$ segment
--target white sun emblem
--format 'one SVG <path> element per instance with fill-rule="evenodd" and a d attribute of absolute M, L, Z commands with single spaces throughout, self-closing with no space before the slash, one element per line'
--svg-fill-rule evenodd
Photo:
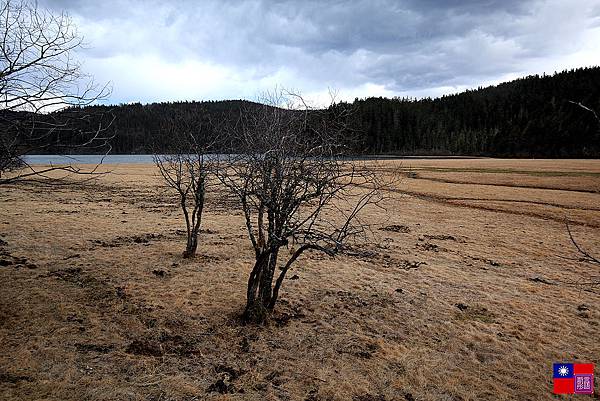
<path fill-rule="evenodd" d="M 564 366 L 561 366 L 558 370 L 559 375 L 563 376 L 567 376 L 569 374 L 569 370 L 568 367 Z"/>

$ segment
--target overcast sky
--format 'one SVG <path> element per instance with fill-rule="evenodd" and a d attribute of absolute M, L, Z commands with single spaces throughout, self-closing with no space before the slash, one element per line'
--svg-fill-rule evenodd
<path fill-rule="evenodd" d="M 71 15 L 88 46 L 79 55 L 85 70 L 101 82 L 110 81 L 114 87 L 109 103 L 252 98 L 262 91 L 272 89 L 277 85 L 297 90 L 319 103 L 330 88 L 337 89 L 340 97 L 348 100 L 370 96 L 433 96 L 496 83 L 529 74 L 558 71 L 572 67 L 600 65 L 600 0 L 457 0 L 339 1 L 287 0 L 259 1 L 225 0 L 188 1 L 96 0 L 40 0 L 38 4 L 56 11 L 65 10 Z"/>

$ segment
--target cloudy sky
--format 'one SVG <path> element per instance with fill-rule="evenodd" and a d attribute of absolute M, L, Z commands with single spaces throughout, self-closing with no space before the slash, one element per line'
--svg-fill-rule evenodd
<path fill-rule="evenodd" d="M 297 90 L 317 102 L 325 100 L 329 87 L 336 90 L 341 98 L 351 100 L 356 97 L 379 96 L 433 96 L 496 83 L 529 74 L 558 71 L 572 67 L 600 65 L 600 0 L 367 0 L 363 1 L 321 0 L 248 0 L 180 0 L 176 1 L 132 0 L 39 0 L 40 5 L 56 11 L 63 10 L 70 14 L 88 45 L 79 55 L 85 70 L 101 82 L 111 81 L 113 88 L 110 103 L 244 98 L 253 99 L 259 92 L 281 86 Z"/>

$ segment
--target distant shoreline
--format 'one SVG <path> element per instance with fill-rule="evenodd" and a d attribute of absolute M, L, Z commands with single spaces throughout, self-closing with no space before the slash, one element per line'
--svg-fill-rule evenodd
<path fill-rule="evenodd" d="M 29 155 L 25 156 L 25 161 L 31 165 L 59 165 L 76 164 L 83 165 L 87 164 L 91 165 L 104 164 L 110 165 L 119 164 L 154 164 L 153 155 L 149 154 L 113 154 L 104 156 L 100 155 L 91 155 Z M 446 156 L 418 155 L 366 155 L 348 158 L 355 160 L 476 160 L 495 159 L 518 160 L 564 160 L 566 159 L 550 158 L 546 159 L 542 158 L 491 157 L 450 155 Z M 594 158 L 569 158 L 569 160 L 598 160 Z"/>

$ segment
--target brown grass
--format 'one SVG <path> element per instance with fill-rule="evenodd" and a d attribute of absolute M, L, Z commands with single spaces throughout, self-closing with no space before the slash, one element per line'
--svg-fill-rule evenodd
<path fill-rule="evenodd" d="M 556 399 L 551 393 L 551 362 L 563 360 L 600 363 L 600 295 L 598 291 L 564 284 L 587 278 L 599 268 L 580 262 L 565 230 L 564 217 L 573 221 L 572 231 L 586 250 L 600 256 L 600 161 L 477 160 L 392 160 L 379 167 L 384 171 L 413 170 L 412 178 L 405 178 L 385 210 L 373 210 L 368 220 L 381 222 L 381 230 L 374 230 L 373 244 L 349 256 L 332 259 L 316 254 L 302 258 L 282 288 L 282 298 L 268 327 L 241 326 L 237 318 L 244 305 L 245 282 L 253 259 L 240 216 L 232 204 L 212 203 L 205 218 L 199 256 L 191 262 L 180 257 L 184 244 L 181 216 L 173 199 L 161 189 L 153 166 L 120 166 L 93 186 L 78 186 L 50 189 L 35 184 L 0 188 L 0 238 L 7 243 L 0 247 L 0 400 L 533 400 Z"/>

